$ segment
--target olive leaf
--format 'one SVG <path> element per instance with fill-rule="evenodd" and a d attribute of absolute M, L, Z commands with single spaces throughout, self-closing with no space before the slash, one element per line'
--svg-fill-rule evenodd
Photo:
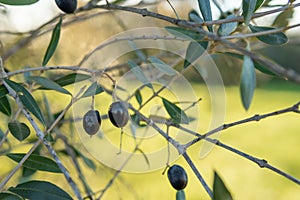
<path fill-rule="evenodd" d="M 242 69 L 240 85 L 240 92 L 243 105 L 247 111 L 251 103 L 256 85 L 256 77 L 254 65 L 252 59 L 248 56 L 244 56 L 244 60 Z"/>
<path fill-rule="evenodd" d="M 97 82 L 93 82 L 87 89 L 83 94 L 81 97 L 82 98 L 88 97 L 99 94 L 103 92 L 104 92 L 104 90 Z"/>
<path fill-rule="evenodd" d="M 12 5 L 16 6 L 27 5 L 33 4 L 39 1 L 40 0 L 0 0 L 0 4 L 1 3 L 8 5 Z"/>
<path fill-rule="evenodd" d="M 225 23 L 221 24 L 217 32 L 218 34 L 218 35 L 222 36 L 226 36 L 231 34 L 236 28 L 238 24 L 237 22 L 228 22 L 230 23 Z M 234 15 L 229 15 L 225 18 L 227 19 L 231 19 L 237 17 Z"/>
<path fill-rule="evenodd" d="M 76 83 L 77 82 L 83 81 L 88 79 L 92 77 L 91 76 L 86 74 L 76 73 L 73 73 L 66 75 L 55 80 L 54 81 L 58 84 L 63 87 L 64 86 L 65 86 Z"/>
<path fill-rule="evenodd" d="M 212 15 L 210 3 L 210 0 L 198 0 L 198 4 L 202 15 L 205 21 L 212 21 Z M 208 25 L 208 30 L 211 32 L 213 32 L 213 29 L 211 24 L 209 27 Z"/>
<path fill-rule="evenodd" d="M 142 96 L 140 90 L 136 90 L 135 95 L 135 97 L 139 105 L 141 106 L 143 101 Z"/>
<path fill-rule="evenodd" d="M 214 176 L 213 189 L 213 200 L 232 200 L 232 197 L 229 191 L 226 187 L 224 183 L 217 173 L 218 172 L 214 172 Z"/>
<path fill-rule="evenodd" d="M 8 95 L 8 91 L 4 85 L 0 85 L 0 98 L 6 95 L 7 93 Z"/>
<path fill-rule="evenodd" d="M 197 23 L 199 23 L 199 24 L 204 22 L 204 21 L 195 10 L 193 10 L 189 12 L 188 16 L 190 21 Z"/>
<path fill-rule="evenodd" d="M 3 200 L 22 200 L 24 199 L 16 194 L 9 192 L 1 192 L 0 195 L 0 199 Z"/>
<path fill-rule="evenodd" d="M 128 65 L 129 65 L 134 75 L 144 84 L 148 87 L 151 88 L 153 88 L 152 84 L 150 83 L 142 70 L 136 63 L 132 61 L 128 61 Z"/>
<path fill-rule="evenodd" d="M 162 98 L 163 104 L 172 121 L 176 124 L 187 124 L 189 123 L 189 119 L 185 112 L 183 110 L 173 103 L 164 98 Z"/>
<path fill-rule="evenodd" d="M 17 83 L 8 79 L 4 79 L 4 80 L 17 94 L 24 107 L 26 108 L 36 117 L 44 124 L 45 124 L 45 121 L 42 113 L 38 105 L 35 100 L 32 96 L 24 87 Z"/>
<path fill-rule="evenodd" d="M 42 86 L 44 87 L 42 88 L 46 88 L 50 90 L 54 90 L 62 93 L 65 94 L 71 95 L 71 93 L 55 82 L 44 77 L 38 76 L 30 76 L 29 79 L 32 80 L 38 84 Z"/>
<path fill-rule="evenodd" d="M 170 76 L 176 75 L 177 74 L 176 70 L 175 70 L 171 67 L 158 58 L 153 56 L 150 56 L 148 59 L 152 65 L 162 72 Z"/>
<path fill-rule="evenodd" d="M 244 23 L 247 25 L 249 25 L 251 18 L 252 20 L 253 13 L 254 13 L 257 1 L 258 0 L 243 0 L 242 5 L 243 12 L 242 14 L 244 18 Z"/>
<path fill-rule="evenodd" d="M 61 30 L 62 18 L 60 18 L 59 22 L 58 22 L 53 30 L 50 42 L 48 46 L 45 54 L 43 60 L 42 65 L 45 66 L 53 55 L 57 47 L 59 41 L 60 35 Z"/>
<path fill-rule="evenodd" d="M 50 172 L 57 173 L 62 173 L 61 171 L 55 162 L 49 158 L 35 154 L 31 154 L 23 164 L 24 167 L 34 170 Z M 22 153 L 12 153 L 5 155 L 17 163 L 21 161 L 26 154 Z"/>
<path fill-rule="evenodd" d="M 280 45 L 284 44 L 288 42 L 288 38 L 284 33 L 280 32 L 278 33 L 269 34 L 265 35 L 257 36 L 258 39 L 263 42 L 267 44 L 274 45 Z M 265 31 L 273 30 L 276 28 L 267 27 L 255 26 L 249 25 L 250 30 L 254 33 Z"/>
<path fill-rule="evenodd" d="M 63 200 L 72 200 L 72 197 L 67 193 L 56 185 L 46 181 L 41 181 L 34 180 L 30 181 L 19 184 L 15 187 L 10 187 L 8 190 L 14 193 L 19 195 L 24 198 L 32 200 L 48 199 Z"/>
<path fill-rule="evenodd" d="M 12 121 L 14 122 L 9 122 L 8 124 L 8 128 L 9 130 L 15 138 L 19 140 L 20 142 L 27 138 L 30 134 L 30 130 L 28 126 L 24 123 L 21 123 L 17 121 Z"/>
<path fill-rule="evenodd" d="M 205 51 L 208 45 L 208 41 L 203 41 L 201 42 L 190 42 L 186 51 L 185 59 L 183 67 L 186 68 L 190 65 L 202 55 Z"/>
<path fill-rule="evenodd" d="M 255 7 L 255 11 L 262 6 L 262 5 L 264 1 L 265 0 L 257 0 Z"/>
<path fill-rule="evenodd" d="M 197 32 L 180 27 L 178 27 L 168 26 L 164 28 L 170 33 L 178 37 L 185 39 L 192 39 L 196 41 L 201 41 L 204 37 L 205 36 Z"/>
<path fill-rule="evenodd" d="M 7 96 L 2 96 L 4 97 L 0 97 L 0 112 L 1 112 L 6 115 L 9 116 L 11 116 L 11 107 L 8 99 Z"/>

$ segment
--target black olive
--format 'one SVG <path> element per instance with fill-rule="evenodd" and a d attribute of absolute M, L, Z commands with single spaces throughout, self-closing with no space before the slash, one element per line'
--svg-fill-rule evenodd
<path fill-rule="evenodd" d="M 76 11 L 77 5 L 77 0 L 55 0 L 55 1 L 57 5 L 60 9 L 61 10 L 66 13 L 74 13 L 75 9 Z"/>
<path fill-rule="evenodd" d="M 173 166 L 169 168 L 168 173 L 168 178 L 170 182 L 174 189 L 179 190 L 183 190 L 186 186 L 188 182 L 188 177 L 186 172 L 181 166 L 177 165 L 173 165 Z"/>
<path fill-rule="evenodd" d="M 112 103 L 110 107 L 108 112 L 109 118 L 113 125 L 120 128 L 125 126 L 127 123 L 129 119 L 129 115 L 128 110 L 124 102 L 118 101 L 113 103 Z"/>
<path fill-rule="evenodd" d="M 89 135 L 93 135 L 97 133 L 101 124 L 101 120 L 99 112 L 96 110 L 90 110 L 84 115 L 83 120 L 83 125 L 84 129 Z"/>

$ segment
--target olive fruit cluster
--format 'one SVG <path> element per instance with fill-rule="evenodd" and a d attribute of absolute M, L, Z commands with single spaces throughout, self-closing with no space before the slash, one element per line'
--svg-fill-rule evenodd
<path fill-rule="evenodd" d="M 66 13 L 74 13 L 75 9 L 76 11 L 77 5 L 77 0 L 55 0 L 56 4 L 59 8 L 62 11 Z"/>
<path fill-rule="evenodd" d="M 167 173 L 168 177 L 169 180 L 173 188 L 179 191 L 179 190 L 183 190 L 186 186 L 188 182 L 188 177 L 186 172 L 181 166 L 177 165 L 173 165 L 173 166 L 169 168 Z"/>
<path fill-rule="evenodd" d="M 84 115 L 83 120 L 83 125 L 84 129 L 89 135 L 93 135 L 97 133 L 101 124 L 101 120 L 99 111 L 95 110 L 90 110 Z"/>
<path fill-rule="evenodd" d="M 116 101 L 118 102 L 113 102 L 110 106 L 108 113 L 109 118 L 112 124 L 117 127 L 120 128 L 124 127 L 127 124 L 129 120 L 129 115 L 128 110 L 125 103 L 121 101 Z M 83 127 L 86 133 L 90 135 L 93 135 L 97 133 L 100 127 L 101 123 L 101 119 L 99 111 L 95 110 L 89 110 L 83 117 Z"/>

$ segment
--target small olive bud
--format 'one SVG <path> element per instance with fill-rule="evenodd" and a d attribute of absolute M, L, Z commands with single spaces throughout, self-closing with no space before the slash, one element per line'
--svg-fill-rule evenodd
<path fill-rule="evenodd" d="M 77 0 L 55 0 L 55 1 L 57 5 L 60 9 L 62 11 L 66 13 L 74 13 L 75 9 L 76 11 L 77 5 Z"/>
<path fill-rule="evenodd" d="M 173 188 L 177 190 L 183 190 L 186 186 L 188 181 L 188 177 L 186 172 L 181 166 L 177 165 L 173 165 L 173 166 L 169 168 L 168 173 L 168 178 Z"/>
<path fill-rule="evenodd" d="M 101 124 L 101 120 L 99 112 L 96 110 L 90 110 L 84 115 L 83 120 L 83 127 L 87 134 L 88 133 L 89 135 L 93 135 L 97 133 Z"/>
<path fill-rule="evenodd" d="M 110 107 L 108 112 L 109 118 L 113 125 L 120 128 L 125 126 L 127 123 L 129 119 L 129 114 L 126 106 L 124 102 L 118 101 L 113 103 L 112 103 Z"/>

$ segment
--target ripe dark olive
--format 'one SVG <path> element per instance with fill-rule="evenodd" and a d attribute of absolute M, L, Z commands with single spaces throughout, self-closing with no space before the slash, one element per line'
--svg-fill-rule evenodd
<path fill-rule="evenodd" d="M 120 128 L 125 126 L 127 123 L 129 119 L 129 115 L 128 110 L 124 102 L 118 101 L 113 103 L 112 103 L 110 107 L 108 112 L 109 118 L 113 125 Z"/>
<path fill-rule="evenodd" d="M 173 165 L 172 167 L 168 169 L 168 178 L 170 182 L 174 189 L 179 190 L 183 190 L 186 186 L 188 182 L 188 179 L 186 171 L 180 166 L 178 165 Z"/>
<path fill-rule="evenodd" d="M 99 112 L 96 110 L 90 110 L 84 115 L 83 120 L 83 125 L 84 129 L 89 135 L 93 135 L 97 133 L 101 124 L 101 120 Z"/>
<path fill-rule="evenodd" d="M 61 10 L 66 13 L 74 13 L 75 9 L 76 11 L 77 5 L 77 0 L 55 0 L 55 1 L 57 5 L 60 9 Z"/>

